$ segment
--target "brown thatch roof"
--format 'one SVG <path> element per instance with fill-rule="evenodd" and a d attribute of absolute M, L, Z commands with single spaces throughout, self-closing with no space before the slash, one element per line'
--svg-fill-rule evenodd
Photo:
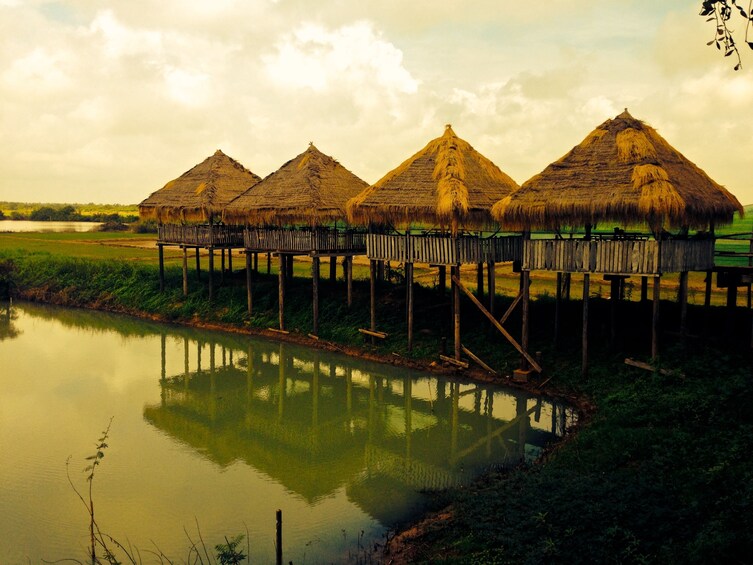
<path fill-rule="evenodd" d="M 497 220 L 513 229 L 554 228 L 561 226 L 580 226 L 610 221 L 626 224 L 647 222 L 656 229 L 666 223 L 674 227 L 685 226 L 703 228 L 710 222 L 729 223 L 735 211 L 743 212 L 742 207 L 735 197 L 672 147 L 653 128 L 634 118 L 626 110 L 622 114 L 601 124 L 566 155 L 523 184 L 520 190 L 496 204 L 492 212 Z"/>
<path fill-rule="evenodd" d="M 161 223 L 171 223 L 191 221 L 208 221 L 211 215 L 218 217 L 224 207 L 233 199 L 262 179 L 219 150 L 213 155 L 161 188 L 139 204 L 139 214 L 142 219 L 156 219 Z"/>
<path fill-rule="evenodd" d="M 226 223 L 243 223 L 255 225 L 285 225 L 301 223 L 313 226 L 332 221 L 345 220 L 345 203 L 366 187 L 367 183 L 356 176 L 331 157 L 321 152 L 311 143 L 306 151 L 286 163 L 278 170 L 234 200 L 224 209 L 223 218 Z"/>
<path fill-rule="evenodd" d="M 442 136 L 430 142 L 421 150 L 348 203 L 348 213 L 351 221 L 361 223 L 382 223 L 405 224 L 420 222 L 432 224 L 476 227 L 489 224 L 491 219 L 490 210 L 494 203 L 518 189 L 518 185 L 492 162 L 475 150 L 470 144 L 456 136 L 449 124 Z"/>

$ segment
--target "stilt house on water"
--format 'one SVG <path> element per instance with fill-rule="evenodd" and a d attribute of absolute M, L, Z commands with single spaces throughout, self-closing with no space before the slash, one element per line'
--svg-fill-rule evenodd
<path fill-rule="evenodd" d="M 459 361 L 461 355 L 459 293 L 466 290 L 460 281 L 460 264 L 476 264 L 483 288 L 483 264 L 488 265 L 489 297 L 494 297 L 494 266 L 497 262 L 521 260 L 521 237 L 482 237 L 480 230 L 494 226 L 490 212 L 493 204 L 518 189 L 518 185 L 493 163 L 456 135 L 449 124 L 443 135 L 431 141 L 421 150 L 348 203 L 348 216 L 352 222 L 370 226 L 366 244 L 371 270 L 371 324 L 368 332 L 377 337 L 375 306 L 375 287 L 379 262 L 392 261 L 405 264 L 408 330 L 408 347 L 412 347 L 413 331 L 413 263 L 418 262 L 438 266 L 440 285 L 444 286 L 446 267 L 450 266 L 452 272 L 454 345 L 454 360 Z M 493 304 L 487 309 L 476 300 L 478 306 L 490 317 Z"/>
<path fill-rule="evenodd" d="M 164 268 L 163 247 L 175 245 L 183 249 L 183 285 L 184 295 L 188 292 L 187 272 L 188 248 L 196 250 L 196 272 L 200 278 L 200 261 L 199 254 L 201 247 L 209 251 L 209 294 L 211 299 L 213 295 L 214 249 L 220 249 L 222 256 L 222 266 L 221 273 L 225 271 L 225 251 L 228 251 L 229 268 L 232 269 L 231 249 L 243 247 L 243 229 L 221 224 L 221 211 L 232 200 L 260 181 L 259 177 L 219 150 L 213 155 L 161 188 L 139 204 L 139 216 L 145 220 L 157 220 L 160 275 L 160 287 L 164 289 Z"/>
<path fill-rule="evenodd" d="M 658 350 L 657 328 L 659 311 L 660 282 L 663 273 L 680 272 L 681 332 L 685 329 L 688 271 L 711 271 L 714 267 L 714 225 L 731 222 L 734 212 L 743 213 L 743 208 L 735 197 L 672 147 L 652 128 L 634 118 L 626 110 L 614 119 L 607 120 L 563 157 L 523 184 L 521 189 L 498 202 L 492 210 L 493 217 L 507 227 L 524 231 L 522 266 L 523 274 L 538 270 L 556 271 L 558 275 L 557 296 L 558 307 L 571 273 L 583 273 L 583 372 L 587 372 L 589 276 L 599 272 L 612 281 L 612 306 L 616 307 L 625 277 L 642 276 L 642 297 L 646 297 L 648 277 L 653 277 L 653 306 L 652 355 L 656 357 Z M 530 236 L 531 230 L 549 230 L 551 235 Z M 628 231 L 634 226 L 648 226 L 646 233 Z M 608 233 L 594 231 L 595 226 L 608 227 Z M 584 232 L 575 236 L 573 228 L 584 228 Z M 555 322 L 555 336 L 559 329 L 558 316 Z M 700 230 L 691 235 L 689 229 Z"/>
<path fill-rule="evenodd" d="M 279 258 L 279 329 L 285 330 L 284 305 L 286 283 L 292 276 L 292 260 L 295 255 L 312 256 L 313 314 L 313 333 L 318 334 L 318 294 L 320 261 L 322 257 L 330 257 L 330 278 L 335 279 L 337 258 L 343 256 L 349 306 L 352 299 L 352 256 L 366 253 L 365 232 L 347 228 L 345 209 L 346 202 L 366 187 L 367 183 L 349 171 L 334 159 L 321 152 L 311 143 L 306 150 L 227 205 L 222 215 L 227 224 L 244 225 L 244 245 L 247 255 L 248 311 L 252 310 L 251 275 L 251 254 L 266 253 L 276 254 Z"/>

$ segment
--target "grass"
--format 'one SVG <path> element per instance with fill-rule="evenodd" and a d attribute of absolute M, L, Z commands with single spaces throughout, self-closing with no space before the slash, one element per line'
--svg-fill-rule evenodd
<path fill-rule="evenodd" d="M 663 295 L 661 356 L 657 363 L 670 371 L 666 376 L 624 365 L 625 356 L 648 360 L 651 307 L 632 300 L 621 304 L 617 341 L 609 344 L 611 303 L 597 285 L 591 305 L 591 369 L 586 379 L 580 373 L 580 302 L 565 302 L 561 315 L 564 331 L 557 348 L 552 345 L 553 277 L 536 278 L 533 288 L 531 349 L 541 352 L 550 391 L 585 400 L 596 408 L 586 425 L 565 444 L 551 452 L 544 464 L 503 474 L 493 472 L 469 488 L 437 494 L 436 505 L 452 504 L 452 518 L 424 531 L 413 544 L 418 563 L 539 563 L 644 562 L 723 563 L 748 561 L 753 553 L 753 467 L 749 463 L 753 445 L 753 380 L 750 345 L 751 315 L 746 309 L 688 307 L 689 337 L 685 345 L 678 338 L 679 310 L 668 287 Z M 141 258 L 103 256 L 96 260 L 73 257 L 75 248 L 102 247 L 93 235 L 48 238 L 45 250 L 15 249 L 0 236 L 0 282 L 32 299 L 155 315 L 165 320 L 218 322 L 241 327 L 274 328 L 277 323 L 277 268 L 254 275 L 254 317 L 246 316 L 245 273 L 227 274 L 212 305 L 207 301 L 206 276 L 199 282 L 191 272 L 188 297 L 181 292 L 182 273 L 176 261 L 166 267 L 166 292 L 159 293 L 154 249 L 136 249 Z M 354 306 L 347 308 L 343 281 L 321 283 L 320 338 L 390 357 L 396 355 L 423 360 L 436 360 L 445 339 L 450 344 L 449 299 L 432 285 L 434 275 L 423 270 L 416 292 L 415 348 L 409 353 L 405 345 L 404 286 L 383 284 L 378 293 L 377 327 L 390 337 L 374 346 L 365 343 L 357 328 L 368 327 L 369 287 L 362 264 L 354 285 Z M 518 364 L 518 354 L 492 329 L 464 297 L 462 331 L 464 345 L 505 375 Z M 309 264 L 299 261 L 287 295 L 287 328 L 303 336 L 312 329 Z M 513 273 L 499 272 L 500 288 L 515 289 L 517 279 Z M 520 320 L 517 312 L 506 325 L 514 335 L 519 332 Z M 511 303 L 511 296 L 498 296 L 500 312 Z M 470 285 L 476 278 L 472 268 L 463 275 Z"/>

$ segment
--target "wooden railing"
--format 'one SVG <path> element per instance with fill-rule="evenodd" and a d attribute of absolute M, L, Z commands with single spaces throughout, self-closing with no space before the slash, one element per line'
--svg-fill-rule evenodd
<path fill-rule="evenodd" d="M 366 233 L 362 231 L 326 229 L 318 230 L 297 230 L 250 228 L 245 231 L 245 248 L 255 251 L 301 253 L 365 253 L 366 247 Z"/>
<path fill-rule="evenodd" d="M 578 272 L 620 274 L 660 274 L 666 272 L 702 271 L 714 268 L 714 243 L 712 239 L 694 240 L 673 240 L 659 241 L 646 239 L 610 240 L 557 239 L 534 239 L 523 242 L 523 270 L 545 270 L 567 272 Z"/>
<path fill-rule="evenodd" d="M 204 247 L 243 247 L 243 227 L 219 225 L 212 226 L 206 225 L 188 225 L 166 224 L 158 226 L 158 242 L 165 243 Z"/>
<path fill-rule="evenodd" d="M 368 234 L 366 238 L 367 255 L 370 259 L 395 261 L 412 263 L 417 262 L 422 263 L 451 265 L 461 263 L 469 263 L 518 261 L 522 259 L 522 236 L 511 236 L 484 238 L 471 236 L 451 237 L 428 235 L 396 235 Z"/>

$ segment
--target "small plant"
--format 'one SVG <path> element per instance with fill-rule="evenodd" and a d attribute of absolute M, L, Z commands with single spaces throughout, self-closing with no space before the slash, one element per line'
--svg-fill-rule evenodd
<path fill-rule="evenodd" d="M 226 544 L 219 544 L 215 546 L 216 554 L 220 565 L 236 565 L 246 560 L 247 556 L 243 552 L 243 550 L 238 548 L 244 538 L 244 534 L 240 534 L 230 540 L 226 537 L 225 540 Z"/>

